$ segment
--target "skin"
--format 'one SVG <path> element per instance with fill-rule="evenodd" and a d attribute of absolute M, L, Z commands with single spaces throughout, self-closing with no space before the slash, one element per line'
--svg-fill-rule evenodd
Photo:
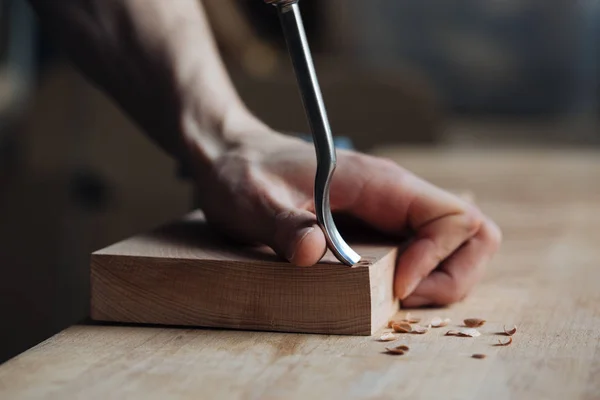
<path fill-rule="evenodd" d="M 93 82 L 115 100 L 154 141 L 173 156 L 192 167 L 199 188 L 201 206 L 212 225 L 237 240 L 269 245 L 281 256 L 299 267 L 308 267 L 318 262 L 326 250 L 326 243 L 311 207 L 316 160 L 312 145 L 276 132 L 254 117 L 240 100 L 228 77 L 218 53 L 201 3 L 195 0 L 30 0 L 46 29 L 60 40 L 70 57 Z M 350 151 L 339 151 L 338 165 L 332 184 L 332 209 L 355 217 L 376 229 L 401 238 L 410 233 L 410 244 L 398 259 L 395 280 L 395 293 L 405 307 L 449 304 L 463 299 L 484 274 L 486 265 L 501 243 L 500 229 L 474 205 L 423 180 L 391 161 Z"/>

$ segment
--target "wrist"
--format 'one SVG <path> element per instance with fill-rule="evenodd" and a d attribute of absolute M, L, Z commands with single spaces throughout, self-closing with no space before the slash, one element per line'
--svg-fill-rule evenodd
<path fill-rule="evenodd" d="M 219 110 L 215 109 L 208 110 L 201 107 L 185 107 L 181 117 L 181 130 L 188 164 L 200 172 L 210 170 L 215 163 L 227 153 L 236 149 L 253 147 L 268 137 L 278 135 L 252 114 L 247 109 L 240 101 L 232 101 L 225 107 Z"/>

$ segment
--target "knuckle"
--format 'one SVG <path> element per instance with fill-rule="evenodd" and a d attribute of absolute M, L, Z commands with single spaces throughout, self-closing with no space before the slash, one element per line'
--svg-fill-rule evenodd
<path fill-rule="evenodd" d="M 287 224 L 288 222 L 294 218 L 297 213 L 292 210 L 282 210 L 275 215 L 275 220 L 277 224 Z"/>

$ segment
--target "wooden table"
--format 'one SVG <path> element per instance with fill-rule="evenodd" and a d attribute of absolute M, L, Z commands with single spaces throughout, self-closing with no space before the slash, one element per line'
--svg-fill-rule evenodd
<path fill-rule="evenodd" d="M 313 398 L 508 399 L 600 399 L 600 153 L 590 152 L 506 151 L 468 152 L 389 150 L 381 152 L 441 186 L 456 190 L 472 190 L 483 209 L 498 221 L 505 233 L 504 247 L 493 261 L 485 280 L 466 301 L 447 309 L 412 311 L 425 319 L 435 316 L 452 317 L 452 326 L 468 316 L 487 319 L 478 338 L 447 337 L 443 328 L 421 335 L 403 335 L 396 344 L 407 344 L 411 349 L 404 357 L 382 354 L 386 343 L 376 342 L 376 338 L 126 326 L 74 326 L 0 366 L 0 399 L 44 397 L 60 399 L 75 398 L 97 399 L 122 398 L 167 399 L 225 398 L 236 399 Z M 506 347 L 493 346 L 503 325 L 518 325 L 513 344 Z M 485 359 L 471 359 L 473 353 L 487 354 Z"/>

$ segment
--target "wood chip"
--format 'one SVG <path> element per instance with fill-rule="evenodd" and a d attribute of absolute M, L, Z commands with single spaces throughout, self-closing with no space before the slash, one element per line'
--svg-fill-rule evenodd
<path fill-rule="evenodd" d="M 463 336 L 473 337 L 477 337 L 481 336 L 481 334 L 477 329 L 471 328 L 467 328 L 465 329 L 461 329 L 459 330 L 459 334 Z"/>
<path fill-rule="evenodd" d="M 393 333 L 389 332 L 388 332 L 381 335 L 378 340 L 383 342 L 387 342 L 396 340 L 398 338 Z"/>
<path fill-rule="evenodd" d="M 393 324 L 392 328 L 393 328 L 394 332 L 399 333 L 424 334 L 428 332 L 432 325 L 425 326 L 417 325 L 412 325 L 406 322 L 401 322 L 399 323 Z"/>
<path fill-rule="evenodd" d="M 408 312 L 405 317 L 403 319 L 397 320 L 389 320 L 387 326 L 387 328 L 393 328 L 393 325 L 398 324 L 413 324 L 421 322 L 421 318 L 416 318 L 411 316 Z"/>
<path fill-rule="evenodd" d="M 498 340 L 498 344 L 494 345 L 497 346 L 508 346 L 512 343 L 513 339 L 514 338 L 510 337 L 509 338 L 507 342 L 502 342 L 499 338 Z"/>
<path fill-rule="evenodd" d="M 412 317 L 411 313 L 407 313 L 405 317 L 401 322 L 405 322 L 411 324 L 419 323 L 421 320 L 421 318 L 416 317 Z"/>
<path fill-rule="evenodd" d="M 393 347 L 389 348 L 391 347 L 386 348 L 386 350 L 389 354 L 398 355 L 404 355 L 407 350 L 408 352 L 408 346 L 402 345 L 401 346 Z"/>
<path fill-rule="evenodd" d="M 425 326 L 416 325 L 412 327 L 412 329 L 411 333 L 420 334 L 424 334 L 428 332 L 430 328 L 430 326 L 424 327 Z"/>
<path fill-rule="evenodd" d="M 431 320 L 430 325 L 434 328 L 444 327 L 446 326 L 452 321 L 448 318 L 443 319 L 439 317 L 435 317 Z"/>
<path fill-rule="evenodd" d="M 478 359 L 482 359 L 486 358 L 486 355 L 484 354 L 474 354 L 473 353 L 472 358 Z"/>
<path fill-rule="evenodd" d="M 394 332 L 401 333 L 410 333 L 412 332 L 412 328 L 410 324 L 405 322 L 402 322 L 398 323 L 394 323 L 392 326 L 392 330 L 393 328 Z"/>
<path fill-rule="evenodd" d="M 506 326 L 504 326 L 503 329 L 504 329 L 504 333 L 508 336 L 511 336 L 515 334 L 517 330 L 517 328 L 515 325 L 512 329 L 508 330 L 507 331 Z"/>
<path fill-rule="evenodd" d="M 464 322 L 465 326 L 471 328 L 480 327 L 484 325 L 486 321 L 482 319 L 474 318 L 468 318 L 470 319 L 465 319 Z"/>
<path fill-rule="evenodd" d="M 481 335 L 481 334 L 477 329 L 471 328 L 462 328 L 458 330 L 453 330 L 447 331 L 445 335 L 448 336 L 469 337 L 477 337 Z"/>

